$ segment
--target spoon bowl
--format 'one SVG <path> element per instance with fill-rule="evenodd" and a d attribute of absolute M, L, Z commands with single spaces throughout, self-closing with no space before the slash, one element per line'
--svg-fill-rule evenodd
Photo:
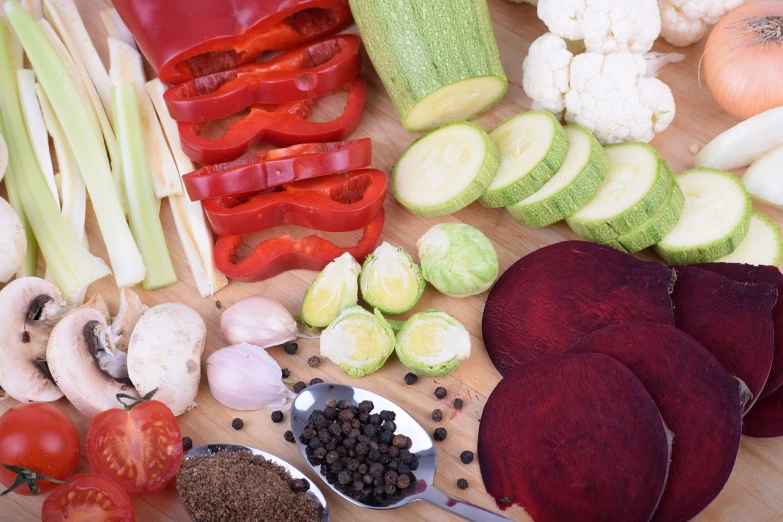
<path fill-rule="evenodd" d="M 364 401 L 372 401 L 374 414 L 386 409 L 396 414 L 394 421 L 397 427 L 396 433 L 403 434 L 411 439 L 412 445 L 409 450 L 418 458 L 418 468 L 412 472 L 416 480 L 411 493 L 388 505 L 362 502 L 349 496 L 325 481 L 336 493 L 353 504 L 370 509 L 394 509 L 416 501 L 424 500 L 449 511 L 468 520 L 492 522 L 508 521 L 509 519 L 452 497 L 435 488 L 433 484 L 437 466 L 437 455 L 433 441 L 428 432 L 406 411 L 384 397 L 364 389 L 343 385 L 328 383 L 324 383 L 311 386 L 300 392 L 294 401 L 290 412 L 291 426 L 298 446 L 306 461 L 318 473 L 321 467 L 312 466 L 307 458 L 306 446 L 299 440 L 313 411 L 324 409 L 326 401 L 333 396 L 337 401 L 346 400 L 355 406 Z"/>

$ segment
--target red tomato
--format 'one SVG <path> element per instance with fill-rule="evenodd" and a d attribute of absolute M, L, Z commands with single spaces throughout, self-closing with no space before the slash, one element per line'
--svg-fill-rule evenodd
<path fill-rule="evenodd" d="M 64 522 L 68 521 L 99 522 L 135 522 L 130 496 L 121 487 L 109 478 L 96 474 L 76 474 L 67 483 L 59 486 L 44 502 L 42 508 L 42 522 Z"/>
<path fill-rule="evenodd" d="M 22 495 L 39 494 L 35 489 L 45 492 L 55 488 L 57 484 L 32 476 L 31 472 L 61 481 L 71 476 L 75 469 L 79 458 L 79 437 L 74 424 L 65 413 L 50 404 L 42 403 L 27 403 L 13 407 L 0 416 L 0 463 L 25 468 L 25 483 L 12 491 Z M 0 466 L 0 481 L 7 488 L 12 486 L 20 475 Z"/>
<path fill-rule="evenodd" d="M 132 407 L 130 411 L 113 409 L 102 412 L 92 420 L 85 441 L 87 456 L 93 470 L 114 480 L 131 495 L 143 495 L 159 491 L 177 474 L 183 459 L 182 437 L 176 418 L 168 407 L 160 401 L 149 400 Z"/>

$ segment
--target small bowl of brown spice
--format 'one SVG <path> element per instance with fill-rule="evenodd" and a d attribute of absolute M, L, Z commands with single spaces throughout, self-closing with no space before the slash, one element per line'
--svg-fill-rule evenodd
<path fill-rule="evenodd" d="M 326 499 L 318 487 L 296 468 L 280 458 L 257 449 L 227 444 L 209 444 L 192 449 L 186 456 L 177 477 L 177 489 L 186 510 L 194 522 L 256 521 L 277 522 L 329 522 L 329 512 Z"/>

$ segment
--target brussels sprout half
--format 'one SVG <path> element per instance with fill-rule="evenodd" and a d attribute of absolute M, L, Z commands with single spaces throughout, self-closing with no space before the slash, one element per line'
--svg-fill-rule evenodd
<path fill-rule="evenodd" d="M 320 339 L 320 347 L 321 355 L 339 365 L 342 371 L 356 377 L 360 377 L 377 371 L 385 362 L 394 350 L 395 340 L 394 332 L 388 323 L 376 308 L 372 314 L 359 306 L 352 306 L 341 311 L 337 318 L 322 332 Z"/>
<path fill-rule="evenodd" d="M 380 310 L 385 314 L 395 315 L 409 311 L 419 300 L 424 290 L 426 283 L 419 266 L 414 262 L 413 258 L 402 249 L 383 242 L 364 262 L 360 277 L 360 287 L 363 299 L 371 306 Z"/>
<path fill-rule="evenodd" d="M 304 323 L 310 326 L 323 328 L 332 323 L 342 310 L 348 307 L 358 305 L 358 276 L 361 271 L 361 267 L 349 253 L 345 253 L 327 265 L 314 281 L 305 294 L 301 308 L 301 318 Z"/>
<path fill-rule="evenodd" d="M 441 376 L 451 373 L 459 364 L 463 360 L 470 356 L 471 348 L 471 341 L 469 332 L 456 319 L 445 313 L 434 310 L 429 310 L 414 315 L 407 321 L 402 329 L 398 332 L 395 345 L 395 350 L 400 360 L 408 367 L 418 373 L 429 376 Z"/>

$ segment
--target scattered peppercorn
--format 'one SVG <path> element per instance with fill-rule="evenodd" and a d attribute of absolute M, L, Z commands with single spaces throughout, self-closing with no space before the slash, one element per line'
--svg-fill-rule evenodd
<path fill-rule="evenodd" d="M 458 398 L 456 398 L 453 403 L 453 407 L 456 409 L 462 409 L 464 405 L 464 403 L 462 399 Z"/>
<path fill-rule="evenodd" d="M 189 437 L 183 437 L 182 442 L 184 452 L 185 451 L 189 451 L 193 446 L 193 442 L 191 438 Z"/>
<path fill-rule="evenodd" d="M 310 387 L 311 386 L 325 382 L 322 380 L 324 379 L 317 378 L 313 378 L 309 383 Z"/>
<path fill-rule="evenodd" d="M 297 352 L 298 348 L 298 344 L 295 342 L 288 342 L 284 344 L 284 350 L 287 354 L 292 355 L 293 355 Z"/>
<path fill-rule="evenodd" d="M 460 457 L 461 461 L 465 464 L 470 464 L 474 459 L 474 453 L 471 451 L 463 451 L 460 455 Z"/>
<path fill-rule="evenodd" d="M 218 299 L 215 303 L 217 309 L 222 309 L 222 304 Z"/>
<path fill-rule="evenodd" d="M 433 436 L 434 440 L 438 441 L 442 441 L 446 439 L 447 437 L 447 430 L 444 428 L 438 428 L 434 431 Z"/>
<path fill-rule="evenodd" d="M 320 363 L 321 362 L 319 357 L 317 356 L 313 356 L 308 359 L 308 365 L 312 368 L 313 368 L 317 367 Z"/>
<path fill-rule="evenodd" d="M 504 504 L 508 504 L 512 502 L 511 501 L 510 497 L 506 496 L 504 496 L 499 499 L 500 503 Z"/>
<path fill-rule="evenodd" d="M 407 385 L 412 385 L 416 383 L 418 379 L 417 375 L 413 373 L 410 372 L 405 375 L 404 380 Z"/>
<path fill-rule="evenodd" d="M 275 411 L 271 413 L 271 420 L 275 423 L 279 423 L 283 421 L 284 416 L 282 411 L 278 410 Z"/>
<path fill-rule="evenodd" d="M 310 489 L 310 484 L 308 480 L 304 479 L 292 479 L 289 484 L 292 491 L 296 493 L 304 493 Z"/>
<path fill-rule="evenodd" d="M 292 431 L 290 430 L 289 430 L 284 433 L 284 437 L 286 441 L 290 443 L 294 443 L 295 441 L 295 437 Z"/>
<path fill-rule="evenodd" d="M 232 424 L 233 429 L 238 430 L 242 429 L 244 425 L 244 421 L 240 418 L 237 418 L 233 419 Z"/>
<path fill-rule="evenodd" d="M 436 409 L 432 411 L 431 417 L 433 421 L 438 422 L 442 421 L 443 417 L 443 413 L 440 409 Z"/>
<path fill-rule="evenodd" d="M 290 376 L 290 370 L 287 368 L 283 368 L 282 371 L 282 378 L 289 378 Z"/>
<path fill-rule="evenodd" d="M 307 384 L 301 381 L 300 381 L 293 385 L 293 391 L 298 394 L 299 393 L 304 390 L 307 386 Z"/>
<path fill-rule="evenodd" d="M 457 487 L 460 489 L 464 489 L 468 488 L 468 483 L 466 479 L 462 478 L 461 478 L 457 480 Z"/>
<path fill-rule="evenodd" d="M 446 397 L 447 395 L 447 390 L 443 387 L 437 387 L 434 393 L 435 395 L 438 399 L 442 399 Z"/>

